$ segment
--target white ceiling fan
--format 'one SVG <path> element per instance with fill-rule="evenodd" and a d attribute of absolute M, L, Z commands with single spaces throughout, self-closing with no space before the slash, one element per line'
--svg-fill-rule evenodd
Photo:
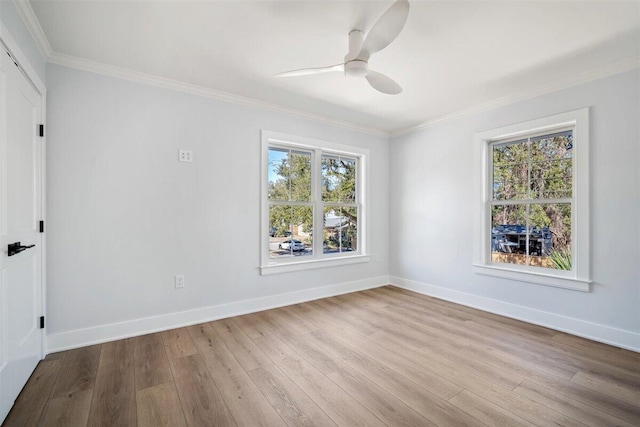
<path fill-rule="evenodd" d="M 323 67 L 299 69 L 278 74 L 274 77 L 290 77 L 338 71 L 344 72 L 345 76 L 358 78 L 365 77 L 373 88 L 385 94 L 398 94 L 402 92 L 401 86 L 389 77 L 369 69 L 368 62 L 371 55 L 387 47 L 399 34 L 405 25 L 410 8 L 408 0 L 398 0 L 390 6 L 374 25 L 365 38 L 363 30 L 355 29 L 349 33 L 349 52 L 344 58 L 344 63 Z"/>

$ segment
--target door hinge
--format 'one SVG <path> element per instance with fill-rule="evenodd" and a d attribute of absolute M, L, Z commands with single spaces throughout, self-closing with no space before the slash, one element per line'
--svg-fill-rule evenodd
<path fill-rule="evenodd" d="M 40 137 L 44 137 L 44 126 L 45 125 L 41 124 L 39 126 L 39 135 Z"/>
<path fill-rule="evenodd" d="M 42 315 L 39 319 L 40 325 L 40 329 L 44 329 L 45 327 L 45 317 L 43 316 Z"/>
<path fill-rule="evenodd" d="M 12 53 L 7 52 L 7 54 L 16 67 L 20 68 L 19 67 L 19 66 L 17 62 L 15 61 L 11 54 Z"/>
<path fill-rule="evenodd" d="M 44 221 L 42 220 L 40 221 L 39 222 L 39 231 L 40 233 L 44 233 Z"/>

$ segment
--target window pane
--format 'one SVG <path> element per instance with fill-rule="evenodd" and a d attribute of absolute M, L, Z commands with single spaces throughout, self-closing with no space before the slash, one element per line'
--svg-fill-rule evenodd
<path fill-rule="evenodd" d="M 544 204 L 492 206 L 492 237 L 491 242 L 492 262 L 526 265 L 548 268 L 571 270 L 571 204 Z"/>
<path fill-rule="evenodd" d="M 512 164 L 508 166 L 498 166 L 494 167 L 493 180 L 493 196 L 494 200 L 515 200 L 528 198 L 527 187 L 527 164 Z"/>
<path fill-rule="evenodd" d="M 311 201 L 311 153 L 285 149 L 269 148 L 268 189 L 268 200 L 295 201 Z"/>
<path fill-rule="evenodd" d="M 288 154 L 290 150 L 270 148 L 268 154 L 268 198 L 271 200 L 289 200 L 289 179 L 290 171 Z"/>
<path fill-rule="evenodd" d="M 572 131 L 560 133 L 534 138 L 531 143 L 531 187 L 532 193 L 531 198 L 572 198 L 572 180 L 573 142 Z"/>
<path fill-rule="evenodd" d="M 526 265 L 527 261 L 526 238 L 526 226 L 527 222 L 525 205 L 505 205 L 503 206 L 493 206 L 491 212 L 491 221 L 492 227 L 491 242 L 492 262 Z"/>
<path fill-rule="evenodd" d="M 530 265 L 556 269 L 571 270 L 571 205 L 567 203 L 565 204 L 533 204 L 530 206 L 531 242 L 531 254 Z"/>
<path fill-rule="evenodd" d="M 348 252 L 357 250 L 357 237 L 358 207 L 350 207 L 326 206 L 324 209 L 323 249 L 323 253 L 337 253 Z"/>
<path fill-rule="evenodd" d="M 502 200 L 521 199 L 528 198 L 528 145 L 526 140 L 524 141 L 516 141 L 511 143 L 495 145 L 493 147 L 493 200 Z"/>
<path fill-rule="evenodd" d="M 322 164 L 322 201 L 329 202 L 356 203 L 356 159 L 338 156 L 328 155 L 323 155 L 321 160 Z"/>
<path fill-rule="evenodd" d="M 270 258 L 275 259 L 285 257 L 312 255 L 312 224 L 313 218 L 311 206 L 302 206 L 281 205 L 277 206 L 270 206 L 269 213 L 269 250 Z"/>

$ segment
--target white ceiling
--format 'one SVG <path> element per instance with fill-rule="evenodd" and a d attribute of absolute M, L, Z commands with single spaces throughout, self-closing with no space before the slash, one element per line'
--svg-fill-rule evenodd
<path fill-rule="evenodd" d="M 379 94 L 362 79 L 349 79 L 338 73 L 277 79 L 273 75 L 287 70 L 340 63 L 347 51 L 348 32 L 355 28 L 368 29 L 393 1 L 111 1 L 89 0 L 79 1 L 29 0 L 54 56 L 63 54 L 250 98 L 291 109 L 384 132 L 396 132 L 482 106 L 564 85 L 624 65 L 635 68 L 640 62 L 640 2 L 594 1 L 585 2 L 523 1 L 412 1 L 408 21 L 402 33 L 390 46 L 371 57 L 370 67 L 393 78 L 403 86 L 405 92 L 396 96 Z"/>

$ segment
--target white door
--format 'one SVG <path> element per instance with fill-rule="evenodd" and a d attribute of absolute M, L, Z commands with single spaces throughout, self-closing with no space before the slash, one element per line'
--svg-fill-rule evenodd
<path fill-rule="evenodd" d="M 37 131 L 42 112 L 42 97 L 32 86 L 0 44 L 1 65 L 0 70 L 0 422 L 4 420 L 19 393 L 42 356 L 42 332 L 39 319 L 43 312 L 42 297 L 42 236 L 39 231 L 42 203 L 42 187 L 41 166 L 42 142 Z M 22 246 L 36 245 L 9 256 L 8 245 L 17 242 Z"/>

